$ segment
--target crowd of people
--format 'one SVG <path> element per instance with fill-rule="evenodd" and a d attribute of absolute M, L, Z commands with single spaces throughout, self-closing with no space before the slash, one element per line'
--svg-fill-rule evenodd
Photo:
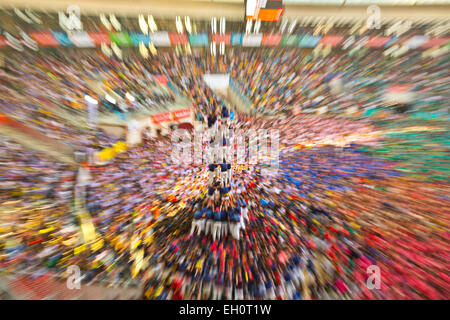
<path fill-rule="evenodd" d="M 29 270 L 34 277 L 47 273 L 65 274 L 67 266 L 78 265 L 83 273 L 83 284 L 104 279 L 110 286 L 144 284 L 143 297 L 149 299 L 448 299 L 448 213 L 445 206 L 450 185 L 444 180 L 420 181 L 397 169 L 398 163 L 363 149 L 384 143 L 378 127 L 370 120 L 320 115 L 302 115 L 273 119 L 239 113 L 202 81 L 201 75 L 210 72 L 231 72 L 258 111 L 288 111 L 293 106 L 331 106 L 342 101 L 362 107 L 379 102 L 381 92 L 370 87 L 398 82 L 400 73 L 376 74 L 391 62 L 405 70 L 410 62 L 406 59 L 381 59 L 374 53 L 357 59 L 344 55 L 296 63 L 296 51 L 271 54 L 269 59 L 257 50 L 244 50 L 217 58 L 197 53 L 185 57 L 165 51 L 147 61 L 131 58 L 121 62 L 107 58 L 95 59 L 87 54 L 80 57 L 27 57 L 28 64 L 18 65 L 18 58 L 12 58 L 0 83 L 0 110 L 56 139 L 77 147 L 100 149 L 112 145 L 117 140 L 91 128 L 83 128 L 50 110 L 49 106 L 82 110 L 84 95 L 97 96 L 91 81 L 98 81 L 124 99 L 123 110 L 151 106 L 173 99 L 155 96 L 150 88 L 163 76 L 191 101 L 197 119 L 210 139 L 204 144 L 205 162 L 198 164 L 173 160 L 174 147 L 170 137 L 158 136 L 119 154 L 102 165 L 90 166 L 82 208 L 76 205 L 76 168 L 58 164 L 8 141 L 1 143 L 0 265 L 3 271 Z M 255 129 L 278 129 L 280 133 L 279 169 L 271 173 L 262 163 L 249 165 L 247 153 L 241 163 L 232 156 L 237 148 L 233 135 Z M 409 68 L 407 80 L 417 76 L 442 78 L 442 60 L 424 61 L 425 69 Z M 446 92 L 434 82 L 421 81 L 415 91 L 446 98 Z M 367 268 L 375 265 L 381 269 L 381 288 L 369 290 Z M 339 75 L 349 91 L 335 94 L 326 84 Z M 85 232 L 90 226 L 92 239 L 85 244 Z M 127 99 L 127 92 L 137 100 Z"/>
<path fill-rule="evenodd" d="M 96 53 L 79 52 L 71 54 L 54 52 L 39 55 L 28 53 L 12 54 L 5 65 L 0 82 L 0 112 L 19 120 L 53 138 L 68 144 L 79 150 L 86 151 L 87 148 L 99 149 L 111 146 L 116 141 L 90 123 L 97 120 L 91 118 L 85 97 L 89 95 L 98 101 L 98 112 L 100 116 L 110 113 L 117 113 L 121 119 L 132 112 L 149 111 L 163 111 L 176 100 L 176 94 L 165 84 L 158 83 L 158 75 L 151 72 L 150 65 L 131 59 L 126 63 L 104 57 Z M 109 101 L 105 95 L 110 95 Z"/>
<path fill-rule="evenodd" d="M 412 50 L 400 57 L 385 56 L 382 50 L 361 50 L 354 54 L 331 53 L 327 56 L 314 59 L 312 54 L 305 54 L 303 49 L 285 51 L 279 50 L 272 52 L 257 50 L 244 50 L 232 56 L 230 64 L 231 76 L 235 79 L 243 93 L 251 99 L 251 108 L 259 112 L 270 114 L 291 113 L 299 107 L 304 110 L 315 110 L 326 107 L 339 113 L 350 107 L 356 107 L 358 111 L 374 108 L 381 108 L 390 104 L 385 102 L 385 95 L 392 86 L 398 85 L 407 86 L 419 99 L 410 102 L 416 107 L 436 109 L 445 108 L 448 97 L 448 74 L 444 71 L 448 63 L 445 55 L 424 58 L 421 52 Z"/>

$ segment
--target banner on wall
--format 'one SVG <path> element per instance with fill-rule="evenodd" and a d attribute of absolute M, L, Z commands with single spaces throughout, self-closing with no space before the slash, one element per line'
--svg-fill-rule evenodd
<path fill-rule="evenodd" d="M 304 34 L 299 41 L 298 47 L 311 48 L 313 48 L 317 46 L 317 45 L 320 41 L 322 37 L 323 36 L 318 35 L 316 36 L 308 34 Z"/>
<path fill-rule="evenodd" d="M 163 112 L 165 113 L 156 114 L 151 116 L 152 121 L 156 124 L 162 123 L 165 122 L 173 121 L 172 114 L 171 112 Z"/>
<path fill-rule="evenodd" d="M 270 33 L 272 34 L 264 34 L 262 41 L 262 45 L 265 46 L 278 46 L 281 41 L 282 37 L 282 35 L 280 34 L 274 34 Z"/>
<path fill-rule="evenodd" d="M 264 34 L 261 33 L 257 34 L 248 34 L 243 37 L 242 45 L 244 46 L 251 47 L 257 47 L 261 46 L 263 35 Z"/>
<path fill-rule="evenodd" d="M 414 36 L 404 44 L 411 49 L 415 49 L 419 47 L 428 41 L 429 37 L 427 36 L 415 35 L 417 36 Z"/>
<path fill-rule="evenodd" d="M 53 31 L 30 31 L 27 35 L 41 47 L 74 46 L 81 48 L 91 48 L 113 42 L 121 47 L 138 46 L 141 42 L 148 46 L 151 41 L 156 46 L 167 47 L 189 43 L 194 47 L 209 46 L 209 40 L 218 43 L 222 43 L 226 45 L 252 47 L 267 46 L 297 46 L 301 48 L 313 48 L 319 44 L 332 47 L 342 45 L 344 49 L 355 44 L 360 47 L 371 48 L 387 48 L 396 44 L 404 45 L 412 49 L 420 48 L 425 49 L 442 46 L 450 42 L 450 37 L 432 37 L 421 35 L 416 35 L 411 37 L 377 36 L 365 37 L 349 41 L 351 37 L 344 42 L 345 36 L 337 34 L 324 36 L 308 34 L 300 35 L 296 34 L 283 36 L 277 33 L 257 34 L 228 33 L 222 34 L 213 34 L 210 39 L 208 33 L 190 34 L 179 34 L 175 32 L 160 31 L 147 35 L 137 32 L 130 33 L 126 32 L 97 32 L 75 31 L 67 32 Z M 0 36 L 0 48 L 9 48 L 5 37 Z M 367 41 L 359 42 L 362 38 Z"/>
<path fill-rule="evenodd" d="M 62 46 L 69 46 L 73 45 L 68 36 L 65 32 L 61 31 L 52 31 L 52 33 L 55 38 L 59 43 Z"/>
<path fill-rule="evenodd" d="M 240 33 L 232 33 L 231 36 L 230 41 L 232 46 L 240 46 L 242 43 L 242 34 Z"/>
<path fill-rule="evenodd" d="M 213 34 L 212 36 L 212 40 L 213 42 L 220 43 L 224 42 L 226 46 L 227 45 L 230 45 L 231 41 L 231 33 L 227 33 L 223 34 Z"/>
<path fill-rule="evenodd" d="M 392 37 L 386 36 L 373 36 L 372 38 L 371 36 L 364 46 L 366 47 L 373 48 L 380 48 L 384 46 L 391 38 Z"/>
<path fill-rule="evenodd" d="M 94 43 L 89 36 L 87 32 L 83 31 L 77 31 L 75 32 L 71 32 L 68 36 L 70 40 L 76 47 L 87 48 L 95 47 Z"/>
<path fill-rule="evenodd" d="M 131 41 L 134 46 L 140 46 L 138 45 L 142 42 L 145 46 L 149 45 L 150 41 L 150 37 L 147 35 L 140 33 L 131 33 L 130 32 L 129 37 Z"/>
<path fill-rule="evenodd" d="M 201 33 L 199 34 L 190 34 L 189 37 L 190 44 L 193 46 L 208 46 L 209 41 L 208 34 L 206 33 Z"/>
<path fill-rule="evenodd" d="M 325 46 L 328 46 L 335 47 L 341 43 L 343 39 L 343 35 L 326 35 L 321 39 L 320 43 Z"/>
<path fill-rule="evenodd" d="M 383 47 L 386 48 L 390 47 L 393 44 L 400 38 L 396 36 L 391 37 L 386 43 L 385 43 Z"/>
<path fill-rule="evenodd" d="M 51 32 L 47 31 L 43 32 L 35 31 L 31 31 L 29 34 L 30 37 L 37 42 L 39 46 L 44 47 L 56 47 L 60 45 L 56 38 L 55 38 Z"/>
<path fill-rule="evenodd" d="M 0 37 L 0 48 L 4 48 L 8 47 L 7 42 L 5 41 L 7 41 L 5 37 L 1 36 Z"/>
<path fill-rule="evenodd" d="M 160 46 L 164 47 L 165 46 L 171 46 L 171 43 L 168 32 L 164 31 L 160 31 L 160 32 L 151 33 L 150 35 L 150 39 L 152 43 L 156 46 Z"/>
<path fill-rule="evenodd" d="M 169 35 L 170 43 L 173 45 L 179 45 L 188 43 L 188 39 L 186 34 L 181 34 L 174 32 L 170 32 Z"/>
<path fill-rule="evenodd" d="M 117 46 L 128 47 L 132 45 L 132 43 L 129 37 L 128 33 L 124 32 L 120 32 L 118 33 L 109 33 L 109 36 L 111 40 L 111 42 L 114 42 Z"/>
<path fill-rule="evenodd" d="M 88 32 L 88 34 L 89 36 L 96 46 L 100 46 L 103 42 L 104 43 L 109 45 L 111 42 L 111 40 L 107 32 Z"/>
<path fill-rule="evenodd" d="M 152 115 L 151 118 L 154 124 L 159 124 L 167 122 L 178 121 L 182 119 L 186 119 L 191 117 L 192 116 L 192 112 L 190 108 L 182 108 L 184 109 L 177 110 L 170 112 L 166 112 L 158 114 Z"/>
<path fill-rule="evenodd" d="M 283 46 L 297 46 L 300 40 L 300 37 L 297 35 L 286 35 L 282 37 L 280 44 Z"/>
<path fill-rule="evenodd" d="M 189 108 L 184 108 L 186 109 L 177 110 L 173 112 L 172 111 L 172 116 L 174 120 L 178 120 L 187 118 L 191 117 L 191 109 Z"/>
<path fill-rule="evenodd" d="M 440 46 L 450 42 L 450 37 L 434 37 L 436 38 L 431 38 L 420 46 L 423 48 L 431 48 L 436 46 Z"/>

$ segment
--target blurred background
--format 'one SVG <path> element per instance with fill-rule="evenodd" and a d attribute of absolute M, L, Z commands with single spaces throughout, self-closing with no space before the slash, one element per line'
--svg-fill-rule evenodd
<path fill-rule="evenodd" d="M 449 298 L 449 201 L 450 1 L 276 0 L 132 1 L 115 0 L 43 1 L 14 0 L 0 2 L 0 297 L 4 299 L 443 299 Z M 206 132 L 217 122 L 220 130 L 234 130 L 237 137 L 252 130 L 279 129 L 279 169 L 275 175 L 261 175 L 262 162 L 252 166 L 231 160 L 230 198 L 226 195 L 206 201 L 211 187 L 206 160 L 199 164 L 184 158 L 174 162 L 173 130 L 185 128 L 189 132 Z M 208 219 L 222 225 L 219 239 L 201 227 Z M 377 266 L 379 271 L 374 290 L 368 266 Z M 219 208 L 223 218 L 207 214 Z M 236 148 L 230 134 L 229 146 Z M 201 147 L 207 152 L 207 140 Z"/>

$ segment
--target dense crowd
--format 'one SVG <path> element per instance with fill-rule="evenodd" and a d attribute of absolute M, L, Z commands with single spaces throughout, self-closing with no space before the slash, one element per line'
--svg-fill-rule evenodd
<path fill-rule="evenodd" d="M 207 55 L 178 56 L 174 53 L 163 52 L 147 61 L 131 58 L 122 62 L 108 58 L 94 59 L 87 54 L 80 57 L 26 57 L 30 63 L 8 67 L 0 84 L 0 110 L 50 136 L 79 148 L 101 148 L 111 146 L 116 140 L 95 129 L 82 128 L 47 107 L 52 106 L 84 110 L 84 95 L 98 96 L 91 82 L 99 81 L 124 99 L 121 110 L 145 108 L 174 100 L 174 91 L 167 90 L 169 96 L 158 97 L 149 87 L 156 85 L 161 75 L 191 101 L 198 121 L 210 138 L 202 147 L 207 156 L 201 165 L 173 160 L 174 147 L 170 138 L 158 136 L 119 154 L 103 165 L 90 166 L 84 196 L 86 213 L 81 216 L 77 210 L 84 210 L 75 204 L 76 169 L 53 162 L 8 141 L 1 143 L 0 267 L 8 271 L 27 270 L 36 277 L 46 273 L 65 274 L 67 265 L 78 265 L 84 273 L 83 283 L 104 279 L 109 285 L 145 283 L 143 296 L 147 299 L 427 299 L 448 298 L 448 211 L 442 204 L 448 202 L 449 184 L 444 180 L 418 181 L 394 168 L 397 163 L 367 153 L 362 146 L 382 143 L 378 128 L 367 120 L 321 115 L 278 118 L 255 117 L 235 112 L 226 99 L 214 93 L 200 78 L 206 72 L 230 72 L 259 111 L 328 106 L 335 104 L 365 106 L 380 102 L 380 90 L 373 88 L 399 82 L 399 73 L 386 69 L 388 74 L 376 73 L 391 64 L 408 71 L 407 80 L 419 76 L 442 80 L 448 77 L 439 68 L 448 63 L 438 60 L 417 62 L 422 68 L 408 68 L 410 60 L 383 58 L 374 53 L 356 59 L 345 55 L 295 63 L 296 51 L 271 55 L 269 59 L 256 49 L 217 58 Z M 277 172 L 264 171 L 264 164 L 239 163 L 227 153 L 238 149 L 232 133 L 247 132 L 252 129 L 278 129 L 280 133 L 280 164 Z M 447 99 L 447 91 L 433 82 L 422 81 L 415 90 L 430 95 L 439 94 L 438 102 Z M 381 269 L 381 288 L 369 291 L 367 268 L 374 264 Z M 348 91 L 335 94 L 327 84 L 335 77 L 341 77 Z M 84 243 L 84 230 L 92 222 L 92 241 Z M 126 99 L 129 92 L 136 100 Z M 108 109 L 107 101 L 101 107 Z"/>
<path fill-rule="evenodd" d="M 133 112 L 147 111 L 163 111 L 169 105 L 175 102 L 176 94 L 165 85 L 160 85 L 157 79 L 158 74 L 150 74 L 149 66 L 142 62 L 136 62 L 132 60 L 126 63 L 93 54 L 82 53 L 61 55 L 57 53 L 43 55 L 23 54 L 17 54 L 9 57 L 0 82 L 0 111 L 40 131 L 50 137 L 64 142 L 84 151 L 88 148 L 99 149 L 110 146 L 116 141 L 100 130 L 89 126 L 91 121 L 85 95 L 97 98 L 100 117 L 109 113 L 116 113 L 122 117 Z M 106 94 L 115 101 L 107 99 Z"/>
<path fill-rule="evenodd" d="M 445 108 L 449 97 L 448 79 L 449 75 L 445 72 L 449 62 L 445 55 L 437 57 L 423 57 L 422 52 L 413 50 L 400 57 L 385 56 L 382 50 L 362 50 L 354 54 L 330 54 L 324 57 L 313 58 L 313 54 L 307 55 L 300 50 L 269 52 L 261 50 L 247 50 L 234 55 L 230 64 L 231 76 L 236 80 L 244 94 L 251 99 L 251 108 L 261 112 L 270 114 L 289 113 L 298 108 L 305 110 L 316 110 L 323 107 L 340 112 L 349 107 L 356 107 L 358 111 L 390 105 L 385 102 L 385 95 L 394 85 L 408 86 L 418 98 L 411 102 L 414 106 L 424 108 Z"/>

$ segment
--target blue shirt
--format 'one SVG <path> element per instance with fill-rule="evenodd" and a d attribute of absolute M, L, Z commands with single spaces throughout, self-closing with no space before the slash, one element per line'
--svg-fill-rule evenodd
<path fill-rule="evenodd" d="M 195 211 L 194 215 L 194 219 L 199 219 L 203 216 L 203 212 L 199 210 Z"/>
<path fill-rule="evenodd" d="M 225 187 L 220 189 L 220 194 L 223 196 L 228 196 L 228 194 L 230 190 L 230 189 L 229 187 Z"/>
<path fill-rule="evenodd" d="M 221 212 L 221 215 L 220 220 L 222 221 L 226 221 L 228 217 L 229 213 L 227 210 L 225 210 Z"/>

